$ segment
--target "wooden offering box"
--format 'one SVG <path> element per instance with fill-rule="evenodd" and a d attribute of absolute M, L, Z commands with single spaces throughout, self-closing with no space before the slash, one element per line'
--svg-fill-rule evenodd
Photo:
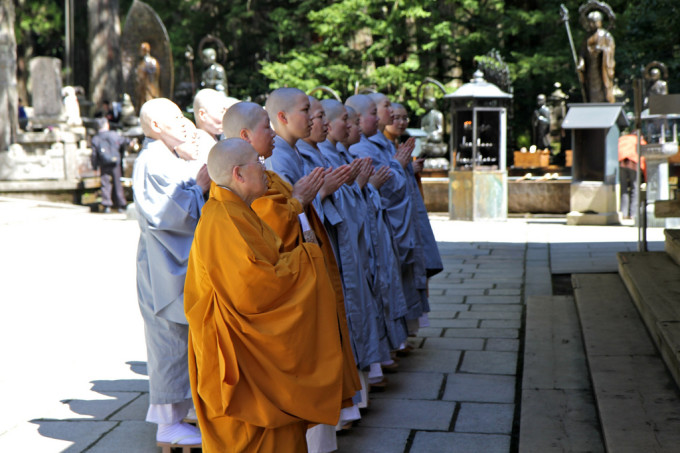
<path fill-rule="evenodd" d="M 550 162 L 550 154 L 548 150 L 544 150 L 542 151 L 538 151 L 534 153 L 526 152 L 514 151 L 514 168 L 538 168 L 547 167 Z"/>

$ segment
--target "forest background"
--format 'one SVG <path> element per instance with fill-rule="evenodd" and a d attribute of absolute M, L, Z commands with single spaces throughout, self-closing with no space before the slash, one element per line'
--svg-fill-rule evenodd
<path fill-rule="evenodd" d="M 560 17 L 560 3 L 569 9 L 571 28 L 577 50 L 586 35 L 579 22 L 578 9 L 585 2 L 577 0 L 334 0 L 177 0 L 146 0 L 155 9 L 167 28 L 173 52 L 176 88 L 189 79 L 189 70 L 184 54 L 187 44 L 195 49 L 203 37 L 211 33 L 224 42 L 228 50 L 226 66 L 230 96 L 262 102 L 267 92 L 281 86 L 294 86 L 307 91 L 322 84 L 334 88 L 343 99 L 354 93 L 357 87 L 374 89 L 389 94 L 392 100 L 406 103 L 413 116 L 424 113 L 416 99 L 417 88 L 426 76 L 442 81 L 450 92 L 470 80 L 475 69 L 481 64 L 487 71 L 500 69 L 492 53 L 499 56 L 508 67 L 506 78 L 514 97 L 510 125 L 516 145 L 525 145 L 530 136 L 531 120 L 538 93 L 551 94 L 557 81 L 573 102 L 580 102 L 580 90 L 566 31 Z M 669 69 L 669 93 L 680 93 L 680 3 L 676 0 L 609 0 L 617 19 L 611 30 L 616 42 L 616 77 L 625 99 L 632 100 L 632 79 L 642 76 L 644 66 L 653 61 L 663 62 Z M 27 61 L 34 56 L 64 57 L 64 0 L 14 0 L 16 11 L 16 28 L 19 80 L 26 78 Z M 122 24 L 133 0 L 72 0 L 74 5 L 75 38 L 73 84 L 89 88 L 88 8 L 99 5 L 117 6 Z M 196 54 L 195 71 L 199 78 L 202 68 L 200 56 Z M 440 99 L 439 109 L 445 111 L 450 107 Z"/>

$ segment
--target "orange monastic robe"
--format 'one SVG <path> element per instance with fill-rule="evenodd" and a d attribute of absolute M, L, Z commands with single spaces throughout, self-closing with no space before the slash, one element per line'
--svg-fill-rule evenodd
<path fill-rule="evenodd" d="M 299 244 L 303 242 L 303 236 L 297 215 L 303 212 L 300 202 L 292 196 L 292 186 L 273 171 L 267 171 L 269 179 L 269 188 L 266 194 L 253 202 L 252 208 L 283 240 L 283 250 L 288 251 L 292 250 Z M 341 278 L 330 239 L 321 221 L 312 206 L 306 213 L 311 226 L 315 233 L 323 251 L 327 269 L 335 291 L 335 301 L 342 344 L 342 350 L 344 362 L 343 371 L 343 407 L 348 407 L 352 405 L 351 399 L 361 388 L 355 360 L 352 352 L 347 322 Z"/>
<path fill-rule="evenodd" d="M 329 278 L 321 249 L 315 244 L 303 243 L 288 252 L 283 250 L 281 240 L 237 195 L 225 189 L 215 187 L 198 223 L 189 259 L 184 297 L 186 317 L 189 323 L 189 370 L 193 397 L 202 434 L 204 452 L 306 452 L 305 432 L 309 423 L 337 424 L 341 407 L 343 359 L 337 325 L 337 314 L 334 305 L 319 302 L 334 299 L 334 288 Z"/>

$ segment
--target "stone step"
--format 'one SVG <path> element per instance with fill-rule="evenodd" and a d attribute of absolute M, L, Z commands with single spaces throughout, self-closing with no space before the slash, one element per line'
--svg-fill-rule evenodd
<path fill-rule="evenodd" d="M 576 304 L 582 329 L 583 339 L 604 440 L 607 452 L 677 452 L 680 444 L 680 392 L 650 337 L 631 298 L 619 276 L 615 274 L 574 274 L 572 279 Z"/>
<path fill-rule="evenodd" d="M 578 318 L 573 298 L 569 296 L 529 296 L 526 305 L 526 324 L 519 445 L 519 453 L 586 452 L 605 452 L 600 427 L 588 373 Z"/>
<path fill-rule="evenodd" d="M 680 350 L 677 346 L 680 342 L 679 329 L 674 325 L 680 323 L 680 267 L 664 252 L 627 252 L 618 254 L 619 266 L 619 273 L 625 284 L 653 340 L 661 354 L 676 382 L 680 387 Z"/>
<path fill-rule="evenodd" d="M 665 241 L 665 251 L 674 262 L 680 266 L 680 229 L 664 229 Z"/>

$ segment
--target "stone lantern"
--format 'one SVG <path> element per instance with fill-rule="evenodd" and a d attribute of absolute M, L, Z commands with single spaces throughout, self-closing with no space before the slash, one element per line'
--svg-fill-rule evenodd
<path fill-rule="evenodd" d="M 506 160 L 507 146 L 507 107 L 513 95 L 504 92 L 495 85 L 484 80 L 482 72 L 478 70 L 471 81 L 445 97 L 451 101 L 451 168 L 449 174 L 449 217 L 453 220 L 505 220 L 507 216 L 508 197 Z"/>

